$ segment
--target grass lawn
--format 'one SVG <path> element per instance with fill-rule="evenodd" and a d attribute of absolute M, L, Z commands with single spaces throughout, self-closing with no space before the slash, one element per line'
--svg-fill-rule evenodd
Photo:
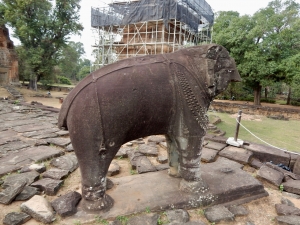
<path fill-rule="evenodd" d="M 243 114 L 241 123 L 248 129 L 257 136 L 263 140 L 277 147 L 289 150 L 295 152 L 300 152 L 300 121 L 293 120 L 285 121 L 270 119 L 266 117 L 260 116 L 261 121 L 257 121 L 243 120 Z M 222 113 L 208 112 L 209 116 L 215 115 L 221 118 L 222 122 L 216 126 L 223 131 L 226 131 L 226 137 L 234 137 L 236 126 L 236 118 L 232 118 L 230 114 Z M 240 127 L 239 135 L 238 138 L 243 140 L 260 144 L 265 144 L 257 139 L 242 127 Z"/>

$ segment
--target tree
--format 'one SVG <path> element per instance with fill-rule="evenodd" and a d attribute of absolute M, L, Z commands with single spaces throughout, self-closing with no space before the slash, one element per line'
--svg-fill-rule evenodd
<path fill-rule="evenodd" d="M 70 35 L 79 33 L 83 28 L 79 21 L 80 0 L 57 0 L 53 4 L 51 0 L 3 0 L 0 4 L 0 11 L 2 14 L 2 22 L 11 26 L 14 32 L 14 36 L 20 40 L 23 50 L 21 56 L 21 60 L 30 67 L 31 71 L 29 77 L 30 81 L 30 88 L 36 89 L 36 82 L 45 77 L 51 77 L 54 66 L 57 64 L 61 48 L 66 45 L 66 43 Z"/>
<path fill-rule="evenodd" d="M 217 18 L 214 28 L 215 33 L 214 40 L 215 42 L 224 46 L 228 49 L 232 57 L 236 60 L 238 68 L 243 80 L 244 84 L 250 87 L 254 90 L 254 104 L 259 105 L 262 86 L 268 86 L 270 83 L 279 81 L 286 80 L 288 75 L 284 71 L 282 65 L 283 61 L 299 52 L 300 48 L 299 42 L 300 36 L 298 24 L 299 22 L 299 4 L 292 0 L 282 1 L 276 0 L 269 3 L 267 7 L 256 12 L 252 17 L 248 16 L 241 16 L 236 12 L 221 12 Z"/>
<path fill-rule="evenodd" d="M 61 54 L 59 58 L 59 62 L 60 74 L 57 75 L 59 75 L 67 77 L 71 79 L 76 80 L 76 76 L 81 68 L 82 67 L 80 64 L 82 60 L 81 58 L 84 53 L 85 53 L 84 48 L 82 43 L 78 42 L 76 43 L 71 41 L 67 45 L 62 48 Z"/>

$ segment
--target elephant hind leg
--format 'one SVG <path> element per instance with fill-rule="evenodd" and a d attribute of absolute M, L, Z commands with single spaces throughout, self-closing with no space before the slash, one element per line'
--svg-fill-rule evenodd
<path fill-rule="evenodd" d="M 173 177 L 181 177 L 179 171 L 179 157 L 178 148 L 175 140 L 173 136 L 169 135 L 164 135 L 166 136 L 167 148 L 168 150 L 169 166 L 168 174 Z"/>

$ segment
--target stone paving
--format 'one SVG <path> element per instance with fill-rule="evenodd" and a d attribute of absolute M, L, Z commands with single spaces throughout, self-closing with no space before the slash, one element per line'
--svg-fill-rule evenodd
<path fill-rule="evenodd" d="M 21 104 L 17 101 L 0 100 L 0 178 L 1 187 L 0 192 L 0 208 L 16 200 L 24 201 L 21 206 L 22 213 L 11 212 L 4 217 L 3 224 L 23 224 L 31 218 L 43 223 L 52 223 L 55 219 L 55 213 L 71 219 L 64 224 L 74 224 L 74 220 L 83 221 L 95 221 L 95 215 L 86 215 L 80 209 L 76 210 L 76 206 L 82 196 L 77 192 L 71 192 L 62 196 L 57 196 L 56 200 L 50 203 L 43 198 L 40 194 L 56 196 L 65 178 L 71 174 L 79 166 L 68 136 L 68 131 L 58 130 L 57 125 L 58 110 L 53 108 L 40 105 Z M 266 194 L 259 180 L 263 180 L 290 193 L 295 198 L 300 198 L 300 158 L 292 154 L 282 152 L 266 146 L 249 143 L 241 148 L 226 145 L 226 138 L 216 135 L 207 135 L 205 139 L 202 157 L 204 175 L 203 179 L 209 184 L 210 191 L 206 196 L 214 196 L 209 202 L 210 207 L 205 212 L 205 216 L 210 223 L 217 223 L 221 221 L 232 221 L 237 216 L 246 216 L 247 212 L 239 205 L 265 195 Z M 152 136 L 147 139 L 138 139 L 124 145 L 117 154 L 116 159 L 129 158 L 133 173 L 139 175 L 108 179 L 108 193 L 117 201 L 111 211 L 103 214 L 103 218 L 114 218 L 120 215 L 127 215 L 132 213 L 145 211 L 147 207 L 149 211 L 156 210 L 159 204 L 166 212 L 165 216 L 155 213 L 131 217 L 127 224 L 139 224 L 140 220 L 147 224 L 157 224 L 157 222 L 167 218 L 168 224 L 208 224 L 202 221 L 189 221 L 189 216 L 184 208 L 204 206 L 203 202 L 188 197 L 173 188 L 172 184 L 178 187 L 180 179 L 170 178 L 164 170 L 168 169 L 167 154 L 162 154 L 158 151 L 158 147 L 166 148 L 165 138 L 161 136 Z M 280 224 L 299 224 L 300 218 L 299 209 L 285 202 L 275 206 L 278 216 L 276 220 Z M 123 169 L 115 161 L 109 169 L 108 176 L 115 176 Z M 241 169 L 246 165 L 253 166 L 257 171 L 257 180 Z M 293 171 L 286 171 L 276 165 L 280 163 L 290 167 Z M 109 224 L 120 224 L 117 219 Z M 48 161 L 50 165 L 46 167 L 43 161 Z M 175 213 L 179 218 L 173 218 Z M 227 207 L 220 207 L 221 203 Z M 149 190 L 144 190 L 145 185 Z M 135 202 L 136 195 L 139 199 Z M 117 184 L 113 189 L 113 183 Z M 178 212 L 172 208 L 177 208 Z M 142 189 L 143 193 L 138 192 Z"/>

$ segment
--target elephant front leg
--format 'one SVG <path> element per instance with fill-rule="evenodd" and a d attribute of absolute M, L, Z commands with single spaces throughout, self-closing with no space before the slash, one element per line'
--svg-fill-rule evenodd
<path fill-rule="evenodd" d="M 208 187 L 206 183 L 202 180 L 201 175 L 201 156 L 202 146 L 204 135 L 195 135 L 197 136 L 179 137 L 177 138 L 180 148 L 180 173 L 183 178 L 180 183 L 180 190 L 185 192 L 196 193 L 203 193 L 207 191 Z"/>

